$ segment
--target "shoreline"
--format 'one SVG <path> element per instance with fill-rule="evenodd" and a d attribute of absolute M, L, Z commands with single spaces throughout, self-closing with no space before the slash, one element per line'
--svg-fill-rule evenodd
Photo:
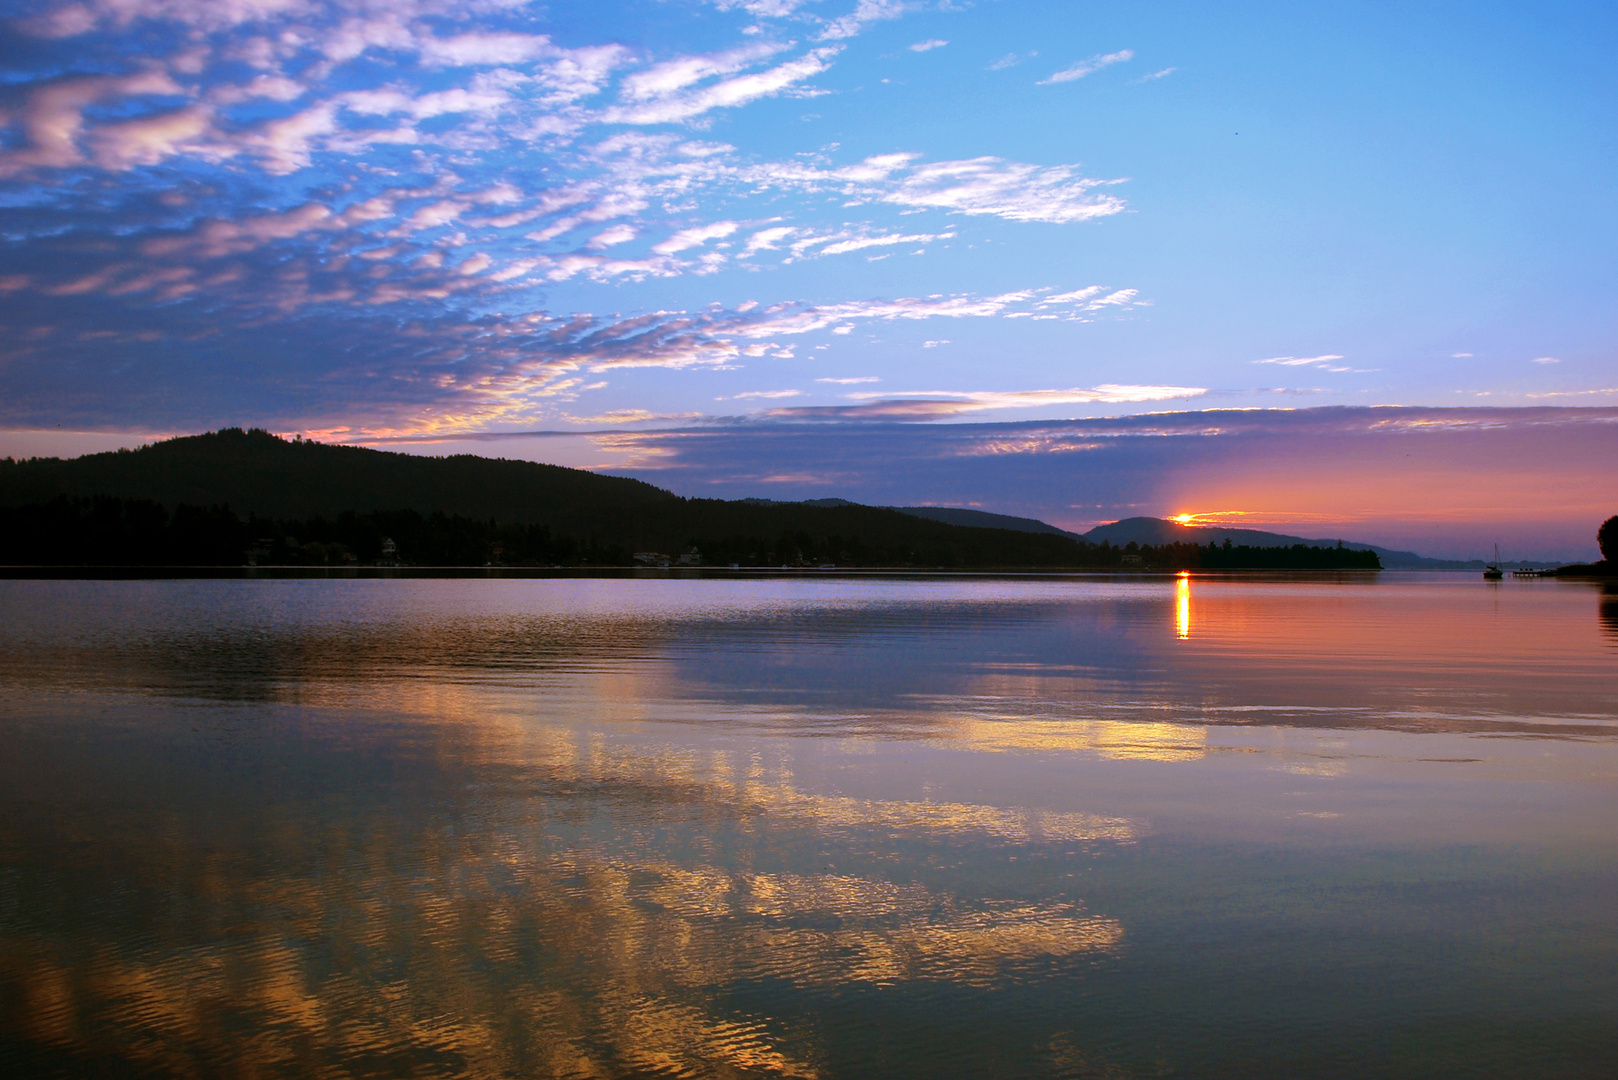
<path fill-rule="evenodd" d="M 1288 575 L 1370 578 L 1386 573 L 1473 576 L 1476 571 L 1415 568 L 1347 569 L 1251 568 L 1183 568 L 1029 567 L 932 568 L 924 567 L 695 567 L 593 566 L 589 567 L 439 566 L 375 567 L 262 566 L 166 566 L 0 565 L 0 580 L 239 580 L 534 579 L 627 579 L 726 580 L 812 578 L 920 577 L 937 578 L 1097 578 L 1170 579 L 1188 575 L 1203 578 L 1219 578 Z"/>

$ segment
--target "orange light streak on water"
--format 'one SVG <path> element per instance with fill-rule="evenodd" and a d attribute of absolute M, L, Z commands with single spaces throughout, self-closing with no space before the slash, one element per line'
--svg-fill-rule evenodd
<path fill-rule="evenodd" d="M 1176 624 L 1176 635 L 1181 640 L 1189 640 L 1191 624 L 1190 617 L 1190 573 L 1182 570 L 1177 583 Z"/>

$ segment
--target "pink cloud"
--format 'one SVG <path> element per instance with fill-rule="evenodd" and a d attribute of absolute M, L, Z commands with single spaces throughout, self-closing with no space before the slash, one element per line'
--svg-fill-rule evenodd
<path fill-rule="evenodd" d="M 30 93 L 21 108 L 1 117 L 7 124 L 19 123 L 27 139 L 27 146 L 0 153 L 0 177 L 41 168 L 60 168 L 84 163 L 86 159 L 78 143 L 85 129 L 84 111 L 89 105 L 120 97 L 158 95 L 182 95 L 185 91 L 165 72 L 155 68 L 132 75 L 66 79 L 44 84 Z"/>
<path fill-rule="evenodd" d="M 171 112 L 98 127 L 90 135 L 93 159 L 97 165 L 110 170 L 126 169 L 138 165 L 152 165 L 183 152 L 200 150 L 213 125 L 212 109 L 202 105 L 195 105 Z"/>

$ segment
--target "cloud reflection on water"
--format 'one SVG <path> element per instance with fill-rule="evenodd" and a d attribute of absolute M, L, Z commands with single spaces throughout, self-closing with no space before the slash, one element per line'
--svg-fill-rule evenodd
<path fill-rule="evenodd" d="M 739 984 L 833 990 L 860 984 L 950 983 L 985 991 L 1052 963 L 1116 951 L 1126 939 L 1122 923 L 1067 899 L 1029 901 L 965 894 L 906 878 L 904 849 L 972 844 L 1088 846 L 1132 842 L 1139 828 L 1126 820 L 959 803 L 853 799 L 799 791 L 789 773 L 741 754 L 648 753 L 602 744 L 560 719 L 545 731 L 490 722 L 475 697 L 432 697 L 435 719 L 364 720 L 344 711 L 289 709 L 223 747 L 192 732 L 202 716 L 148 706 L 120 707 L 122 726 L 70 723 L 78 732 L 99 729 L 104 748 L 85 753 L 35 729 L 29 743 L 46 776 L 25 792 L 49 821 L 29 814 L 0 829 L 6 851 L 32 850 L 25 869 L 36 894 L 55 886 L 86 896 L 109 888 L 127 898 L 115 908 L 9 919 L 0 979 L 23 1004 L 6 1025 L 10 1035 L 69 1061 L 86 1052 L 169 1072 L 193 1060 L 228 1070 L 346 1071 L 367 1062 L 399 1074 L 446 1069 L 467 1075 L 605 1076 L 663 1070 L 710 1077 L 738 1071 L 816 1077 L 814 1033 L 788 1032 L 766 1011 L 715 1005 L 713 993 Z M 811 852 L 867 850 L 899 874 L 767 869 L 784 847 L 791 863 Z M 116 826 L 51 782 L 67 770 L 120 805 Z M 383 774 L 346 771 L 358 759 L 386 762 Z M 291 782 L 286 791 L 253 775 L 261 766 Z M 227 792 L 235 804 L 224 819 L 211 817 Z"/>
<path fill-rule="evenodd" d="M 1088 973 L 1136 962 L 1153 910 L 1092 887 L 1135 852 L 1145 890 L 1188 889 L 1199 911 L 1222 880 L 1161 879 L 1168 823 L 1246 814 L 1269 844 L 1311 827 L 1335 843 L 1509 844 L 1568 815 L 1562 802 L 1523 812 L 1523 779 L 1566 779 L 1581 828 L 1604 836 L 1611 806 L 1579 795 L 1611 780 L 1611 656 L 1590 620 L 1590 591 L 1532 582 L 1515 592 L 1276 578 L 1002 583 L 437 582 L 13 583 L 0 592 L 0 718 L 11 754 L 0 765 L 0 996 L 0 1034 L 47 1071 L 79 1072 L 95 1059 L 155 1071 L 593 1076 L 833 1076 L 839 1047 L 897 1037 L 857 1031 L 893 999 L 947 1026 L 906 1060 L 919 1069 L 989 1064 L 1002 1044 L 962 1025 L 999 1003 L 1068 1056 L 1107 1047 L 1064 1032 Z M 1289 901 L 1266 894 L 1260 940 L 1270 941 Z M 1195 590 L 1195 635 L 1181 638 L 1180 599 Z M 1601 596 L 1597 624 L 1613 631 L 1611 595 Z"/>

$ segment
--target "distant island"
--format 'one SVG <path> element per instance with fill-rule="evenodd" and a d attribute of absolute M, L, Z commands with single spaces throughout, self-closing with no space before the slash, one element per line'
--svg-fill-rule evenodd
<path fill-rule="evenodd" d="M 1154 570 L 1213 569 L 1379 570 L 1383 564 L 1376 549 L 1339 542 L 1258 543 L 1166 538 L 1149 541 L 1070 533 L 1042 522 L 957 508 L 867 506 L 835 499 L 794 502 L 684 498 L 641 481 L 538 463 L 460 455 L 438 458 L 321 443 L 232 428 L 129 450 L 67 458 L 0 459 L 0 565 L 23 566 L 617 567 L 679 565 L 759 568 L 1060 569 Z"/>
<path fill-rule="evenodd" d="M 1157 518 L 1135 517 L 1096 527 L 1081 536 L 1094 544 L 1105 541 L 1115 544 L 1131 541 L 1142 543 L 1192 543 L 1200 545 L 1230 543 L 1258 548 L 1283 548 L 1340 544 L 1350 549 L 1376 553 L 1384 568 L 1438 570 L 1483 569 L 1483 560 L 1458 560 L 1431 558 L 1409 551 L 1393 549 L 1360 542 L 1301 537 L 1258 530 L 1217 526 L 1194 526 Z"/>

